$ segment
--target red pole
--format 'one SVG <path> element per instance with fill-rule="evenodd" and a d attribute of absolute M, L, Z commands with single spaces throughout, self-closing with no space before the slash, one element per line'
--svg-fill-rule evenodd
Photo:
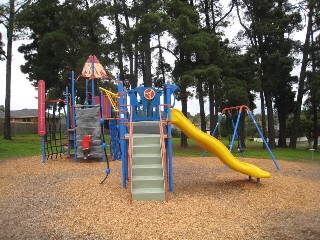
<path fill-rule="evenodd" d="M 40 136 L 44 136 L 46 134 L 45 119 L 45 83 L 43 80 L 39 80 L 38 83 L 38 133 Z"/>

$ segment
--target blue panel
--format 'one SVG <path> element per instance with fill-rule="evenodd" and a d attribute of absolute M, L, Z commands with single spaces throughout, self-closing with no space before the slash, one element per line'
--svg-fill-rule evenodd
<path fill-rule="evenodd" d="M 128 91 L 128 94 L 130 98 L 130 104 L 132 107 L 133 112 L 132 114 L 132 118 L 134 122 L 137 121 L 158 121 L 160 120 L 159 116 L 159 112 L 160 98 L 162 94 L 162 90 L 151 87 L 138 87 L 136 88 Z M 148 98 L 148 93 L 152 92 L 150 99 L 145 98 L 145 94 Z"/>

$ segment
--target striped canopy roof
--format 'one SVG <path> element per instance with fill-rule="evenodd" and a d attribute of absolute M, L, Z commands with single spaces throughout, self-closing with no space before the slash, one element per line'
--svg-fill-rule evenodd
<path fill-rule="evenodd" d="M 104 68 L 95 55 L 90 55 L 83 68 L 82 72 L 82 76 L 86 78 L 92 78 L 90 79 L 99 78 L 108 78 L 108 77 Z M 92 73 L 92 69 L 94 70 Z"/>

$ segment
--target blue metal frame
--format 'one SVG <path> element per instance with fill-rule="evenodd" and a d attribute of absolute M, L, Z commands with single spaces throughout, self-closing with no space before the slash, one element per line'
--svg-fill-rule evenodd
<path fill-rule="evenodd" d="M 273 154 L 262 133 L 262 132 L 259 127 L 257 123 L 254 118 L 253 113 L 252 115 L 251 111 L 247 111 L 249 115 L 253 121 L 255 125 L 257 130 L 258 130 L 259 134 L 263 141 L 273 161 L 276 166 L 277 169 L 280 170 L 280 167 L 277 162 Z"/>
<path fill-rule="evenodd" d="M 280 170 L 280 167 L 275 158 L 272 152 L 263 135 L 261 130 L 260 130 L 259 126 L 254 118 L 254 117 L 251 111 L 247 108 L 244 110 L 246 110 L 248 114 L 251 118 L 259 134 L 263 141 L 263 142 L 267 149 L 277 169 Z M 241 113 L 239 110 L 237 121 L 235 126 L 234 127 L 234 132 L 229 150 L 230 152 L 232 151 L 232 147 L 234 143 L 234 140 L 237 134 L 237 130 L 239 125 L 241 114 Z M 214 130 L 211 135 L 213 136 L 215 133 L 222 118 L 223 114 L 222 113 L 218 119 L 217 125 L 216 125 Z M 206 151 L 204 151 L 202 155 L 203 156 L 205 156 L 206 155 Z M 233 120 L 232 123 L 234 126 Z"/>
<path fill-rule="evenodd" d="M 76 136 L 76 120 L 75 103 L 75 77 L 74 72 L 73 70 L 71 75 L 72 83 L 72 114 L 72 118 L 74 130 L 73 137 L 74 143 L 74 162 L 77 162 L 77 153 Z"/>
<path fill-rule="evenodd" d="M 67 108 L 66 113 L 67 117 L 66 115 L 66 127 L 68 139 L 68 152 L 67 156 L 69 157 L 71 156 L 71 152 L 70 135 L 70 112 L 69 103 L 70 105 L 69 98 L 69 90 L 67 85 L 66 90 L 66 100 L 65 98 Z"/>
<path fill-rule="evenodd" d="M 119 96 L 118 105 L 120 121 L 119 124 L 119 133 L 121 154 L 122 166 L 122 184 L 123 188 L 126 188 L 126 183 L 128 176 L 128 168 L 127 149 L 127 142 L 125 138 L 126 132 L 127 134 L 127 129 L 124 123 L 127 122 L 127 117 L 126 96 L 126 91 L 123 85 L 123 81 L 120 81 L 120 77 L 118 74 L 117 78 L 118 86 L 118 92 Z"/>
<path fill-rule="evenodd" d="M 234 127 L 234 123 L 232 117 L 230 116 L 231 121 L 234 128 L 234 131 L 231 143 L 229 147 L 229 151 L 231 152 L 233 147 L 234 141 L 237 135 L 237 132 L 241 116 L 241 112 L 238 112 L 238 115 L 236 124 Z"/>
<path fill-rule="evenodd" d="M 85 103 L 84 104 L 86 107 L 87 108 L 89 103 L 88 102 L 89 95 L 88 88 L 89 79 L 85 79 Z"/>
<path fill-rule="evenodd" d="M 132 106 L 132 121 L 160 121 L 159 111 L 160 99 L 163 91 L 163 101 L 166 105 L 164 108 L 164 117 L 170 121 L 171 117 L 171 108 L 175 106 L 171 104 L 171 97 L 178 88 L 176 85 L 167 82 L 163 90 L 151 87 L 140 87 L 130 90 L 127 92 L 122 82 L 117 75 L 118 90 L 119 98 L 118 102 L 119 114 L 119 121 L 115 120 L 109 120 L 111 137 L 112 140 L 117 126 L 119 130 L 120 151 L 119 152 L 116 146 L 110 146 L 114 157 L 117 157 L 117 153 L 120 152 L 122 163 L 122 184 L 123 188 L 127 188 L 128 168 L 128 154 L 127 156 L 128 144 L 125 136 L 127 133 L 127 129 L 124 123 L 128 122 L 128 112 L 126 100 L 127 93 L 130 98 L 130 103 Z M 167 138 L 166 142 L 167 152 L 167 161 L 169 189 L 172 193 L 173 189 L 173 182 L 172 159 L 172 134 L 170 122 L 167 127 Z M 155 91 L 155 95 L 151 101 L 144 98 L 144 91 L 149 88 Z M 117 143 L 111 143 L 111 145 L 115 145 Z M 138 100 L 137 95 L 141 98 Z"/>
<path fill-rule="evenodd" d="M 94 76 L 93 78 L 94 74 L 94 60 L 92 60 L 92 71 L 91 86 L 91 106 L 94 106 L 95 105 L 95 101 L 94 99 L 95 95 L 95 91 L 94 86 L 95 85 L 94 82 Z"/>
<path fill-rule="evenodd" d="M 101 109 L 100 113 L 101 119 L 100 117 L 101 130 L 102 128 L 101 133 L 101 142 L 102 144 L 101 143 L 102 153 L 102 161 L 105 162 L 106 162 L 106 157 L 104 153 L 105 153 L 106 148 L 104 134 L 104 107 L 103 94 L 104 93 L 100 92 L 100 107 L 101 105 L 100 109 Z"/>
<path fill-rule="evenodd" d="M 164 117 L 166 117 L 169 121 L 169 123 L 167 127 L 167 147 L 166 145 L 167 153 L 167 167 L 169 187 L 169 191 L 173 193 L 173 181 L 172 152 L 172 129 L 170 119 L 171 121 L 171 108 L 174 107 L 175 101 L 175 97 L 173 105 L 171 105 L 171 95 L 175 96 L 174 95 L 174 92 L 179 89 L 177 85 L 172 84 L 168 81 L 167 81 L 164 88 L 164 104 L 166 104 L 164 112 Z"/>
<path fill-rule="evenodd" d="M 214 129 L 211 134 L 211 136 L 214 136 L 216 132 L 217 131 L 223 116 L 223 114 L 219 114 L 218 116 L 218 120 L 216 125 Z M 206 156 L 207 151 L 205 150 L 202 155 L 202 157 Z"/>

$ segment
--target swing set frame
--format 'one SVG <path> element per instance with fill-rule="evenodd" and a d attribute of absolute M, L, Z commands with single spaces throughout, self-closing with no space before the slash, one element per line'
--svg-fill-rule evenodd
<path fill-rule="evenodd" d="M 240 105 L 242 106 L 237 106 L 225 108 L 221 111 L 221 114 L 219 114 L 217 123 L 214 129 L 211 134 L 211 136 L 214 136 L 223 117 L 224 115 L 225 117 L 227 113 L 229 114 L 234 110 L 238 111 L 237 122 L 236 120 L 235 126 L 233 120 L 231 119 L 234 126 L 234 130 L 229 148 L 230 153 L 231 152 L 233 147 L 234 141 L 238 134 L 237 133 L 240 121 L 241 115 L 243 111 L 246 111 L 248 115 L 252 120 L 260 136 L 263 141 L 264 145 L 267 149 L 277 169 L 280 170 L 280 167 L 275 158 L 274 155 L 271 150 L 258 124 L 255 119 L 253 114 L 249 107 L 245 105 Z M 204 151 L 202 155 L 202 156 L 206 156 L 206 151 Z"/>

